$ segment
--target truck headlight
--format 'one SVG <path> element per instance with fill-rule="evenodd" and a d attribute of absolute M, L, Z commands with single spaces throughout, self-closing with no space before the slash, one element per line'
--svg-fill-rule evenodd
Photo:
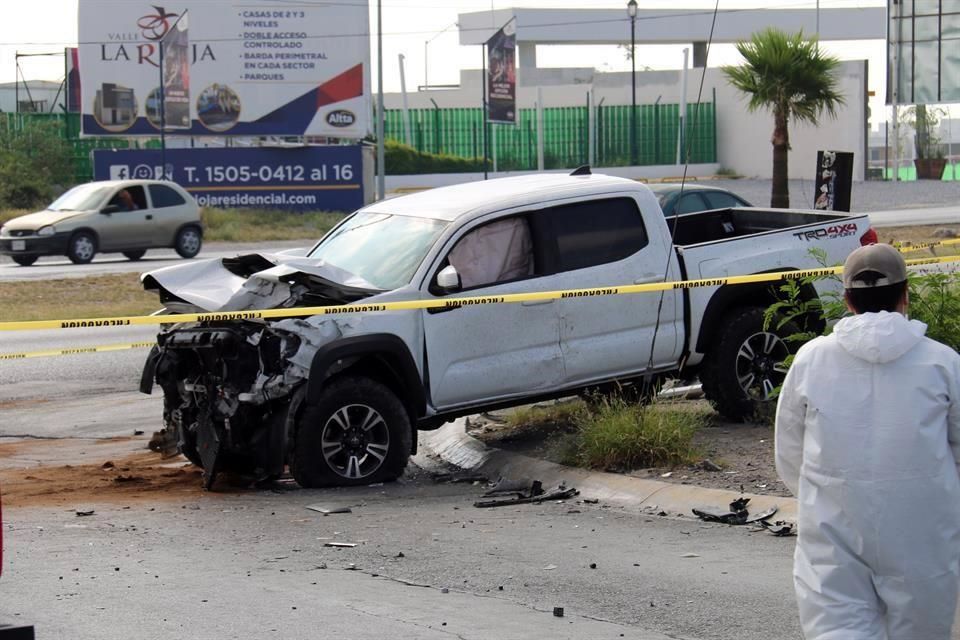
<path fill-rule="evenodd" d="M 38 236 L 45 237 L 51 236 L 55 234 L 55 230 L 53 226 L 45 226 L 38 230 L 37 233 Z"/>

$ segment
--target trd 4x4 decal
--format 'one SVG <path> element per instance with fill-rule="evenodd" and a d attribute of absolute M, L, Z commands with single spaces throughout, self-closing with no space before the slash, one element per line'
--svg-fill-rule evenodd
<path fill-rule="evenodd" d="M 801 240 L 811 241 L 813 240 L 827 238 L 831 239 L 851 236 L 857 234 L 857 225 L 853 223 L 846 223 L 844 224 L 834 225 L 824 228 L 793 233 L 792 235 Z"/>

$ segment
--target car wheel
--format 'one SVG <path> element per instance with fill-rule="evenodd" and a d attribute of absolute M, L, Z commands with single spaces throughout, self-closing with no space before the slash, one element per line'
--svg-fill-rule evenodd
<path fill-rule="evenodd" d="M 412 432 L 410 419 L 403 405 L 394 393 L 384 385 L 368 378 L 347 376 L 333 381 L 323 391 L 315 404 L 306 405 L 297 420 L 290 470 L 297 482 L 304 487 L 344 486 L 368 484 L 396 479 L 405 469 L 412 447 Z"/>
<path fill-rule="evenodd" d="M 92 261 L 97 252 L 97 245 L 95 236 L 88 232 L 78 232 L 71 237 L 68 246 L 67 255 L 72 262 L 76 264 L 86 264 Z"/>
<path fill-rule="evenodd" d="M 202 244 L 202 235 L 200 230 L 195 227 L 185 227 L 178 232 L 175 241 L 174 247 L 179 256 L 186 258 L 193 258 L 200 252 Z"/>
<path fill-rule="evenodd" d="M 700 374 L 704 394 L 718 412 L 730 420 L 741 421 L 754 417 L 760 410 L 771 406 L 788 370 L 783 364 L 784 360 L 795 351 L 798 345 L 784 340 L 789 336 L 801 332 L 795 323 L 789 322 L 778 328 L 775 321 L 768 329 L 764 329 L 764 310 L 758 306 L 736 310 L 724 318 L 712 347 L 706 355 Z"/>
<path fill-rule="evenodd" d="M 21 266 L 30 266 L 34 264 L 37 260 L 39 256 L 33 255 L 18 255 L 16 256 L 11 256 L 14 262 Z"/>
<path fill-rule="evenodd" d="M 137 261 L 141 259 L 145 254 L 147 250 L 138 250 L 134 251 L 126 251 L 122 253 L 128 260 L 133 261 Z"/>

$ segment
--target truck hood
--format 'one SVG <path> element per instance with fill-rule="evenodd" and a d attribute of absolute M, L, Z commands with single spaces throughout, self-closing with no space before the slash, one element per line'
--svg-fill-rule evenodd
<path fill-rule="evenodd" d="M 162 302 L 185 302 L 205 311 L 236 311 L 284 307 L 346 304 L 381 292 L 376 287 L 358 276 L 320 260 L 296 256 L 267 253 L 256 253 L 229 258 L 214 258 L 166 267 L 142 274 L 141 279 L 145 290 L 158 290 Z"/>
<path fill-rule="evenodd" d="M 57 211 L 45 210 L 13 218 L 2 225 L 9 230 L 29 230 L 36 231 L 43 227 L 63 222 L 71 218 L 87 213 L 87 211 Z"/>

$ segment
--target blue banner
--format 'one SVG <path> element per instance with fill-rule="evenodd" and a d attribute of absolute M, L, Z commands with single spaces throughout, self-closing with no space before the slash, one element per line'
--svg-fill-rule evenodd
<path fill-rule="evenodd" d="M 94 175 L 96 180 L 159 179 L 163 176 L 177 183 L 193 194 L 201 206 L 224 208 L 244 207 L 309 211 L 354 211 L 363 205 L 363 179 L 361 146 L 356 145 L 288 148 L 215 148 L 167 149 L 166 154 L 166 171 L 161 168 L 161 150 L 94 150 Z"/>

